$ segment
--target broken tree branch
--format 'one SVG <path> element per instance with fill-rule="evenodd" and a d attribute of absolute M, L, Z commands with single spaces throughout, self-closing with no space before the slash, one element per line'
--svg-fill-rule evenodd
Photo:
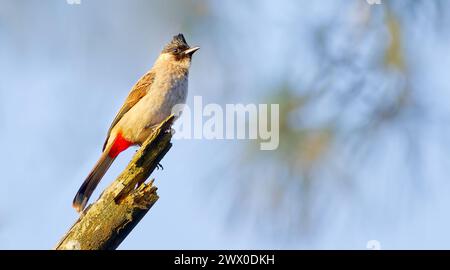
<path fill-rule="evenodd" d="M 157 166 L 172 145 L 170 142 L 172 135 L 170 130 L 175 116 L 170 116 L 157 127 L 154 132 L 146 141 L 137 152 L 126 168 L 120 175 L 101 195 L 97 201 L 84 210 L 80 217 L 55 247 L 58 250 L 76 249 L 89 250 L 115 250 L 159 198 L 156 192 L 157 188 L 153 184 L 153 180 L 148 183 L 144 183 Z"/>

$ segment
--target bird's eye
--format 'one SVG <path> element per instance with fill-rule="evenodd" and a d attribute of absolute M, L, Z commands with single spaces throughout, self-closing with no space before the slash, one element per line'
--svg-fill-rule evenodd
<path fill-rule="evenodd" d="M 180 49 L 179 48 L 175 48 L 173 51 L 174 54 L 178 54 L 180 51 Z"/>

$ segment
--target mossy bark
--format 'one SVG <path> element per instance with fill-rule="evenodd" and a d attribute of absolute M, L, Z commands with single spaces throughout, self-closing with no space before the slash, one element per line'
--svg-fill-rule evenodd
<path fill-rule="evenodd" d="M 171 116 L 158 126 L 153 133 L 141 147 L 137 152 L 127 167 L 113 183 L 104 191 L 96 202 L 86 208 L 82 213 L 80 217 L 55 247 L 58 250 L 70 250 L 74 249 L 89 250 L 115 250 L 159 198 L 156 192 L 157 188 L 153 184 L 153 180 L 148 183 L 144 183 L 157 166 L 163 157 L 171 147 L 170 141 L 172 136 L 170 128 L 175 117 Z"/>

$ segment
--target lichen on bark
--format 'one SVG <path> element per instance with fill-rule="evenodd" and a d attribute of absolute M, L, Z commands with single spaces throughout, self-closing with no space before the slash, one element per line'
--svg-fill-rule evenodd
<path fill-rule="evenodd" d="M 82 213 L 80 217 L 64 236 L 56 246 L 55 249 L 60 250 L 74 249 L 89 250 L 105 250 L 116 249 L 154 204 L 158 200 L 157 189 L 153 184 L 153 180 L 148 183 L 145 182 L 164 156 L 172 146 L 170 142 L 172 136 L 171 127 L 174 117 L 170 116 L 157 127 L 153 133 L 146 141 L 136 153 L 131 161 L 125 169 L 110 186 L 105 189 L 96 202 L 88 206 Z"/>

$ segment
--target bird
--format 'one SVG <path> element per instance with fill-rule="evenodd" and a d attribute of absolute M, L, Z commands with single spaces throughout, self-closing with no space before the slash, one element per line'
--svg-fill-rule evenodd
<path fill-rule="evenodd" d="M 172 114 L 172 108 L 179 104 L 185 104 L 188 91 L 188 78 L 192 55 L 201 47 L 190 47 L 181 33 L 174 36 L 170 42 L 165 46 L 157 58 L 152 68 L 139 79 L 132 88 L 109 128 L 103 147 L 101 156 L 77 192 L 73 200 L 73 206 L 77 212 L 82 212 L 94 190 L 118 155 L 129 147 L 135 145 L 140 146 L 149 137 L 156 126 Z"/>

